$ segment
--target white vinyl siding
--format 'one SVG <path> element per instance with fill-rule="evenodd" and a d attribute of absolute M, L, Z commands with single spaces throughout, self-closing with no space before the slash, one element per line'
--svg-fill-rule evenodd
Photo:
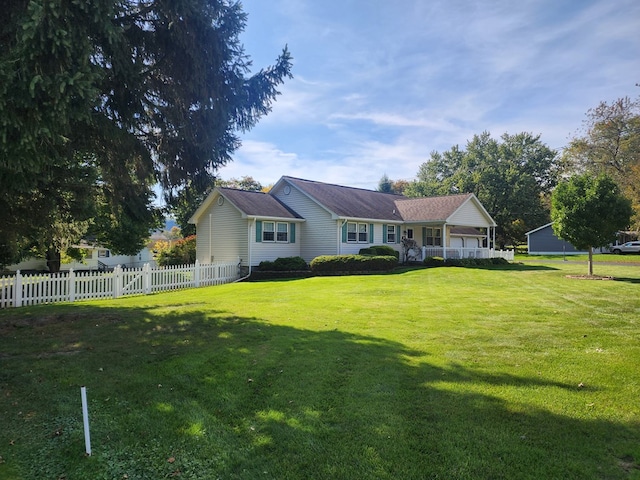
<path fill-rule="evenodd" d="M 471 198 L 466 202 L 449 218 L 447 223 L 451 225 L 481 227 L 488 227 L 492 225 L 490 219 L 486 217 L 482 211 Z"/>
<path fill-rule="evenodd" d="M 299 247 L 300 251 L 299 255 L 308 262 L 320 255 L 334 255 L 338 253 L 337 222 L 331 218 L 331 214 L 307 196 L 298 191 L 295 187 L 291 187 L 290 193 L 286 196 L 281 187 L 278 191 L 270 192 L 306 220 L 305 222 L 297 224 L 296 243 Z"/>
<path fill-rule="evenodd" d="M 288 257 L 301 256 L 300 251 L 300 244 L 298 241 L 298 235 L 296 232 L 296 238 L 295 243 L 271 241 L 263 241 L 257 242 L 256 239 L 255 224 L 251 222 L 252 227 L 251 234 L 251 262 L 252 266 L 258 266 L 262 260 L 273 261 L 281 257 Z M 269 222 L 264 221 L 261 226 L 264 228 L 264 224 Z"/>
<path fill-rule="evenodd" d="M 247 231 L 248 225 L 247 220 L 242 218 L 241 213 L 229 202 L 224 202 L 221 206 L 215 200 L 201 216 L 196 226 L 198 239 L 196 253 L 197 258 L 201 263 L 224 262 L 234 262 L 241 258 L 243 266 L 248 264 L 248 244 Z"/>

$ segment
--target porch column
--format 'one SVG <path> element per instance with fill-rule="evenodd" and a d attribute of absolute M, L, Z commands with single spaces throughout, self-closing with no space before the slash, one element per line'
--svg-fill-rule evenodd
<path fill-rule="evenodd" d="M 446 250 L 447 242 L 447 238 L 446 229 L 447 225 L 445 222 L 442 227 L 442 241 L 443 255 L 443 259 L 446 260 L 447 258 L 447 248 Z"/>

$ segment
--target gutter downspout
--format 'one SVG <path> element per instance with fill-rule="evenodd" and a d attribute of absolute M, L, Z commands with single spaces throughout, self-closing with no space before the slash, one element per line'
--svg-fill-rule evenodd
<path fill-rule="evenodd" d="M 251 243 L 253 228 L 250 222 L 249 224 L 248 229 L 248 258 L 249 256 L 248 265 L 248 273 L 247 275 L 236 280 L 233 283 L 241 282 L 245 280 L 250 277 L 252 272 L 251 268 L 252 252 Z M 255 217 L 253 220 L 253 226 L 255 226 L 257 220 Z M 241 264 L 241 258 L 239 262 Z"/>
<path fill-rule="evenodd" d="M 209 217 L 209 259 L 208 263 L 213 263 L 212 254 L 212 215 L 210 212 Z"/>
<path fill-rule="evenodd" d="M 337 239 L 338 243 L 337 254 L 340 255 L 342 254 L 341 248 L 342 242 L 342 232 L 341 234 L 342 229 L 347 222 L 347 219 L 343 219 L 342 224 L 339 224 L 337 231 Z"/>

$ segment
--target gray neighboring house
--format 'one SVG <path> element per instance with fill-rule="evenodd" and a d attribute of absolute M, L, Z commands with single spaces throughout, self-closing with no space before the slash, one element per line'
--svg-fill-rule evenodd
<path fill-rule="evenodd" d="M 528 253 L 534 255 L 571 255 L 588 254 L 587 250 L 578 250 L 570 243 L 557 237 L 554 233 L 552 226 L 552 222 L 526 233 L 528 246 Z M 609 249 L 605 247 L 594 249 L 594 253 L 609 253 Z"/>
<path fill-rule="evenodd" d="M 245 191 L 216 187 L 188 221 L 196 225 L 197 235 L 197 259 L 202 263 L 239 261 L 242 268 L 250 270 L 264 260 L 274 260 L 279 257 L 301 256 L 308 262 L 320 255 L 354 254 L 364 247 L 386 244 L 398 252 L 402 252 L 402 239 L 410 239 L 416 247 L 418 259 L 428 256 L 484 258 L 494 256 L 495 222 L 473 194 L 425 198 L 414 198 L 284 176 L 272 188 L 269 193 Z"/>
<path fill-rule="evenodd" d="M 557 237 L 554 233 L 552 228 L 553 222 L 552 222 L 526 233 L 528 248 L 528 253 L 534 255 L 561 255 L 565 254 L 570 255 L 585 254 L 589 252 L 585 251 L 579 251 L 570 243 Z"/>

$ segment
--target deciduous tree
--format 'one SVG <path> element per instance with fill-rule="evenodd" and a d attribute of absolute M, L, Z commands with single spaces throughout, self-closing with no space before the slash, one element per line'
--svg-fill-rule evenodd
<path fill-rule="evenodd" d="M 596 177 L 588 173 L 573 176 L 569 180 L 559 183 L 552 195 L 552 207 L 551 214 L 554 233 L 559 237 L 569 242 L 578 249 L 588 250 L 589 254 L 588 265 L 588 274 L 593 276 L 592 248 L 607 246 L 615 240 L 618 231 L 628 226 L 632 212 L 631 203 L 620 191 L 614 180 L 604 174 Z"/>
<path fill-rule="evenodd" d="M 588 171 L 596 174 L 605 173 L 615 180 L 623 192 L 632 202 L 634 209 L 633 223 L 636 228 L 640 228 L 640 98 L 633 100 L 625 96 L 611 103 L 602 102 L 595 108 L 589 110 L 581 134 L 572 139 L 564 153 L 565 158 L 570 162 L 577 171 Z"/>
<path fill-rule="evenodd" d="M 545 200 L 557 182 L 561 167 L 557 153 L 541 142 L 540 137 L 527 133 L 511 135 L 505 133 L 499 141 L 492 138 L 487 131 L 468 142 L 465 149 L 455 146 L 443 153 L 432 152 L 430 160 L 420 166 L 416 181 L 409 185 L 405 191 L 408 196 L 428 196 L 467 193 L 474 193 L 492 216 L 498 225 L 496 232 L 496 239 L 500 246 L 522 242 L 526 231 L 533 229 L 548 221 L 549 215 Z"/>

